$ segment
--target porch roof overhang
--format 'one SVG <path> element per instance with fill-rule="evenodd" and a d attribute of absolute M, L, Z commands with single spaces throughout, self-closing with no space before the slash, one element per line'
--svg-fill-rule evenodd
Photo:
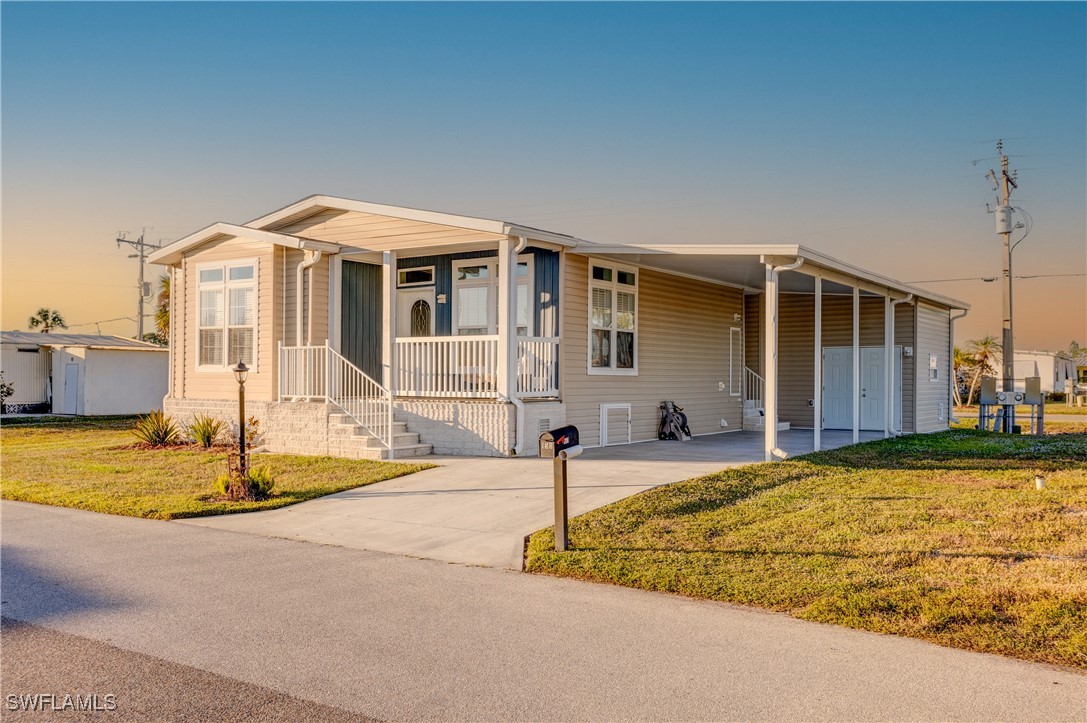
<path fill-rule="evenodd" d="M 220 222 L 213 224 L 169 244 L 151 254 L 148 258 L 151 263 L 168 265 L 180 262 L 186 252 L 222 237 L 244 238 L 294 249 L 318 250 L 329 253 L 338 253 L 341 247 L 336 244 L 293 236 L 227 223 Z"/>
<path fill-rule="evenodd" d="M 779 281 L 779 290 L 784 293 L 810 293 L 814 291 L 814 278 L 822 278 L 824 293 L 851 293 L 854 287 L 859 288 L 862 294 L 904 298 L 910 295 L 950 309 L 970 309 L 969 304 L 849 264 L 812 249 L 796 244 L 678 244 L 644 245 L 590 245 L 577 248 L 577 253 L 636 264 L 645 268 L 738 287 L 755 293 L 765 288 L 765 262 L 781 265 L 803 259 L 804 264 L 793 272 L 782 275 Z"/>
<path fill-rule="evenodd" d="M 539 229 L 507 221 L 468 216 L 357 200 L 321 194 L 316 194 L 248 222 L 244 225 L 249 228 L 262 229 L 289 224 L 328 209 L 357 212 L 413 221 L 503 236 L 523 237 L 534 241 L 566 247 L 572 247 L 589 243 L 573 236 Z"/>

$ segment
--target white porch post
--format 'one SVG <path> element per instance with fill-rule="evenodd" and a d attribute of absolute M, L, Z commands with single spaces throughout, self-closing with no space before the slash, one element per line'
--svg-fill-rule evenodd
<path fill-rule="evenodd" d="M 497 388 L 500 396 L 508 399 L 512 398 L 513 376 L 511 372 L 511 360 L 516 357 L 511 352 L 511 342 L 515 343 L 517 335 L 509 333 L 516 314 L 511 312 L 512 305 L 516 299 L 516 269 L 511 261 L 512 240 L 508 237 L 499 240 L 498 259 L 498 308 L 497 329 L 498 333 Z"/>
<path fill-rule="evenodd" d="M 860 344 L 860 288 L 854 285 L 853 290 L 853 339 L 852 362 L 852 439 L 854 444 L 859 443 L 860 433 L 860 413 L 861 405 L 860 401 L 861 389 Z"/>
<path fill-rule="evenodd" d="M 765 263 L 765 302 L 764 351 L 765 362 L 764 417 L 764 459 L 768 462 L 774 460 L 774 451 L 777 447 L 777 383 L 778 359 L 777 355 L 778 311 L 778 282 L 771 263 Z"/>
<path fill-rule="evenodd" d="M 395 353 L 396 321 L 396 251 L 384 251 L 382 255 L 382 286 L 384 293 L 382 313 L 382 340 L 383 384 L 391 393 L 395 393 L 396 365 Z"/>
<path fill-rule="evenodd" d="M 814 382 L 813 399 L 814 403 L 813 418 L 813 451 L 820 451 L 821 447 L 822 413 L 823 362 L 822 355 L 822 278 L 817 276 L 814 280 L 815 291 L 814 303 Z"/>
<path fill-rule="evenodd" d="M 884 313 L 885 317 L 884 340 L 885 373 L 884 384 L 885 391 L 884 404 L 885 422 L 884 437 L 888 439 L 891 435 L 894 392 L 892 385 L 894 361 L 893 356 L 894 347 L 893 342 L 893 320 L 894 308 L 891 303 L 890 295 L 884 297 Z"/>

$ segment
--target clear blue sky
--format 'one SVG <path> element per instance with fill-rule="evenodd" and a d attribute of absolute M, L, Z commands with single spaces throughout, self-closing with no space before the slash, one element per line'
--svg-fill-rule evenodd
<path fill-rule="evenodd" d="M 111 242 L 116 231 L 148 225 L 151 239 L 172 239 L 217 220 L 240 222 L 316 192 L 418 207 L 507 218 L 604 242 L 797 241 L 905 280 L 987 275 L 999 271 L 998 239 L 984 207 L 990 189 L 983 175 L 994 137 L 1005 136 L 1023 187 L 1015 199 L 1031 212 L 1037 225 L 1017 261 L 1023 274 L 1087 271 L 1087 41 L 1085 3 L 751 4 L 574 4 L 2 3 L 3 327 L 23 327 L 32 308 L 55 305 L 74 323 L 133 314 L 133 264 Z M 1060 348 L 1073 338 L 1087 344 L 1087 281 L 1081 279 L 1023 280 L 1017 288 L 1020 346 Z M 963 338 L 999 332 L 999 287 L 966 281 L 932 287 L 976 304 L 960 330 Z M 102 328 L 131 334 L 131 322 Z M 43 254 L 51 271 L 42 279 Z"/>

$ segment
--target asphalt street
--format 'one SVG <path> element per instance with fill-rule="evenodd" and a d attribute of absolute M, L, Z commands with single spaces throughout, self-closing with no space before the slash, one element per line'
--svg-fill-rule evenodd
<path fill-rule="evenodd" d="M 1087 677 L 1073 671 L 944 648 L 918 641 L 815 624 L 756 610 L 641 591 L 164 522 L 119 517 L 5 501 L 1 504 L 3 616 L 117 651 L 148 657 L 181 675 L 211 674 L 220 686 L 245 685 L 255 694 L 288 696 L 295 705 L 318 705 L 380 719 L 417 720 L 1084 720 L 1087 716 Z M 193 697 L 194 686 L 172 687 L 167 676 L 148 675 L 145 685 Z M 109 694 L 109 665 L 98 680 L 91 669 L 77 683 Z M 64 687 L 64 680 L 20 683 L 15 684 Z M 236 710 L 225 709 L 221 720 L 237 720 Z M 142 673 L 126 683 L 140 688 Z"/>

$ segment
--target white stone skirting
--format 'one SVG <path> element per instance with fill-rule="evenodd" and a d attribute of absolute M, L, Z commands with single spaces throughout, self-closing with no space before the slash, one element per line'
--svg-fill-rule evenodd
<path fill-rule="evenodd" d="M 465 400 L 401 400 L 396 401 L 395 419 L 399 422 L 405 422 L 409 431 L 418 433 L 420 443 L 432 445 L 434 454 L 474 456 L 510 456 L 515 444 L 516 407 L 506 402 Z M 246 415 L 259 419 L 264 445 L 271 452 L 319 455 L 348 456 L 337 433 L 330 429 L 329 415 L 338 411 L 334 405 L 317 402 L 290 402 L 246 401 Z M 522 456 L 536 456 L 541 425 L 552 428 L 565 425 L 565 405 L 554 401 L 539 402 L 527 401 L 525 407 Z M 210 415 L 235 426 L 238 412 L 235 400 L 177 399 L 168 397 L 164 401 L 164 411 L 182 425 L 188 425 L 197 414 Z"/>

